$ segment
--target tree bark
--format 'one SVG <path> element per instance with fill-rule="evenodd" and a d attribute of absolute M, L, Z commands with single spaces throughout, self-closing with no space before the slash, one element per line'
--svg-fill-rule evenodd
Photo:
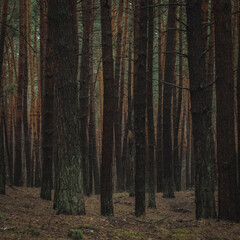
<path fill-rule="evenodd" d="M 146 52 L 147 48 L 147 0 L 141 0 L 139 4 L 135 6 L 135 29 L 134 33 L 135 49 L 135 56 L 136 58 L 134 64 L 135 64 L 134 69 L 135 74 L 134 79 L 134 121 L 135 139 L 136 153 L 135 170 L 136 168 L 135 177 L 135 216 L 138 217 L 145 215 L 145 179 L 146 157 L 146 131 L 145 133 L 146 122 L 145 124 L 146 118 L 145 114 L 146 108 L 146 60 L 147 56 Z"/>
<path fill-rule="evenodd" d="M 83 36 L 82 53 L 80 71 L 80 106 L 81 128 L 80 138 L 81 140 L 82 162 L 83 166 L 83 178 L 84 194 L 89 196 L 88 182 L 89 184 L 89 166 L 88 149 L 89 145 L 88 140 L 88 131 L 89 99 L 89 82 L 90 78 L 89 69 L 89 61 L 90 39 L 90 23 L 89 19 L 91 12 L 91 5 L 89 0 L 82 0 L 82 7 L 83 13 L 82 11 L 83 25 Z"/>
<path fill-rule="evenodd" d="M 147 90 L 146 89 L 147 95 L 147 117 L 148 129 L 147 127 L 148 133 L 148 167 L 149 173 L 148 171 L 149 179 L 148 185 L 149 189 L 149 198 L 148 207 L 151 208 L 156 208 L 155 193 L 155 163 L 154 159 L 155 141 L 154 123 L 153 112 L 153 67 L 154 35 L 154 13 L 153 9 L 154 1 L 152 0 L 148 0 L 148 46 L 147 67 L 148 65 L 147 74 L 147 82 L 146 86 Z"/>
<path fill-rule="evenodd" d="M 83 187 L 81 163 L 82 161 L 80 140 L 79 137 L 80 131 L 78 122 L 79 118 L 78 93 L 77 83 L 76 62 L 76 55 L 75 34 L 74 27 L 72 23 L 73 19 L 72 4 L 76 4 L 76 1 L 64 0 L 52 0 L 48 2 L 48 11 L 49 21 L 52 21 L 53 27 L 53 47 L 54 65 L 55 96 L 57 116 L 56 120 L 57 134 L 57 153 L 58 161 L 56 170 L 57 171 L 57 189 L 55 189 L 57 193 L 56 209 L 58 214 L 85 214 L 84 200 L 83 195 Z"/>
<path fill-rule="evenodd" d="M 8 0 L 4 0 L 3 5 L 1 20 L 2 24 L 1 25 L 0 47 L 0 194 L 5 194 L 5 172 L 4 153 L 4 127 L 3 129 L 4 122 L 4 118 L 3 99 L 3 89 L 2 72 L 4 56 L 5 39 L 6 35 L 6 26 L 7 18 L 8 4 Z"/>
<path fill-rule="evenodd" d="M 206 67 L 205 59 L 202 55 L 204 51 L 204 35 L 202 29 L 201 1 L 189 0 L 187 2 L 187 22 L 188 26 L 187 31 L 187 39 L 188 43 L 190 87 L 191 101 L 191 107 L 193 126 L 194 149 L 195 163 L 195 186 L 196 208 L 196 219 L 211 218 L 217 217 L 216 216 L 214 193 L 215 184 L 214 183 L 214 168 L 212 160 L 210 143 L 208 125 L 208 121 L 206 109 L 206 95 L 205 90 L 206 70 L 205 65 Z"/>
<path fill-rule="evenodd" d="M 163 193 L 163 197 L 170 198 L 174 198 L 174 173 L 172 145 L 173 145 L 172 141 L 172 137 L 171 130 L 172 132 L 171 123 L 171 113 L 172 105 L 171 107 L 172 91 L 172 87 L 168 85 L 164 85 L 163 102 L 163 156 L 164 176 Z M 170 5 L 168 11 L 167 30 L 168 28 L 167 35 L 166 51 L 165 66 L 164 81 L 168 83 L 173 83 L 175 67 L 176 57 L 176 52 L 175 54 L 176 46 L 176 6 L 172 4 L 176 3 L 176 0 L 169 0 Z"/>
<path fill-rule="evenodd" d="M 19 38 L 19 73 L 18 77 L 17 100 L 17 110 L 16 117 L 15 140 L 15 155 L 14 178 L 14 185 L 19 186 L 23 186 L 22 165 L 22 139 L 21 141 L 22 136 L 22 132 L 23 112 L 23 104 L 24 84 L 24 80 L 26 76 L 26 57 L 27 53 L 26 51 L 27 49 L 25 45 L 26 29 L 26 21 L 25 17 L 26 13 L 26 8 L 25 4 L 26 4 L 24 0 L 20 0 L 19 3 L 20 4 L 19 9 L 20 13 L 19 14 L 19 22 L 21 35 L 20 33 Z"/>
<path fill-rule="evenodd" d="M 102 44 L 102 54 L 103 72 L 104 94 L 103 119 L 102 151 L 101 177 L 101 215 L 106 216 L 111 216 L 115 213 L 113 211 L 112 190 L 112 172 L 113 150 L 113 131 L 114 117 L 113 113 L 114 109 L 114 84 L 113 61 L 112 36 L 111 13 L 111 1 L 101 0 L 101 22 Z"/>
<path fill-rule="evenodd" d="M 162 34 L 162 27 L 161 18 L 162 14 L 161 9 L 162 8 L 158 7 L 158 100 L 157 121 L 157 136 L 156 151 L 155 155 L 156 155 L 157 178 L 157 192 L 162 192 L 163 190 L 163 143 L 162 139 L 163 135 L 163 120 L 162 122 L 163 116 L 163 110 L 162 106 L 163 100 L 163 87 L 162 80 L 163 82 L 162 69 Z M 161 1 L 159 1 L 159 4 L 161 4 Z"/>
<path fill-rule="evenodd" d="M 42 166 L 42 173 L 41 192 L 40 197 L 46 200 L 51 200 L 52 178 L 53 157 L 54 145 L 55 128 L 54 109 L 54 71 L 53 66 L 54 62 L 53 53 L 53 38 L 52 34 L 53 30 L 53 23 L 50 18 L 47 25 L 46 50 L 46 54 L 44 62 L 45 64 L 45 68 L 44 77 L 42 78 L 43 82 L 44 89 L 42 89 L 43 96 L 42 111 L 42 157 L 43 161 Z M 47 10 L 46 4 L 43 8 Z"/>
<path fill-rule="evenodd" d="M 121 156 L 121 124 L 120 119 L 121 119 L 120 115 L 122 114 L 120 111 L 120 81 L 121 59 L 121 55 L 122 33 L 122 28 L 123 10 L 124 2 L 125 1 L 121 0 L 119 2 L 118 12 L 117 27 L 117 39 L 115 67 L 115 73 L 114 82 L 115 80 L 114 89 L 115 94 L 114 98 L 115 104 L 114 120 L 115 142 L 115 154 L 116 158 L 117 178 L 117 187 L 118 191 L 123 191 L 124 187 L 123 170 L 123 168 Z"/>
<path fill-rule="evenodd" d="M 236 170 L 237 164 L 235 148 L 234 127 L 234 88 L 232 54 L 232 36 L 231 19 L 232 15 L 231 10 L 232 6 L 230 0 L 221 0 L 219 1 L 214 1 L 215 42 L 216 80 L 216 90 L 217 112 L 217 150 L 218 172 L 218 189 L 219 211 L 219 218 L 229 220 L 237 220 L 238 218 L 236 208 L 237 210 L 237 172 Z"/>

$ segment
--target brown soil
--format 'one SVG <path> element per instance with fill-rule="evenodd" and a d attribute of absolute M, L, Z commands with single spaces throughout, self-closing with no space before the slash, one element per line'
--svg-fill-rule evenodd
<path fill-rule="evenodd" d="M 157 209 L 147 209 L 146 217 L 138 218 L 134 217 L 134 199 L 128 197 L 128 193 L 114 194 L 114 205 L 115 217 L 101 217 L 99 213 L 100 211 L 99 196 L 93 196 L 85 198 L 87 216 L 76 216 L 56 215 L 56 213 L 52 208 L 52 202 L 42 200 L 39 196 L 40 192 L 39 189 L 19 188 L 13 188 L 7 188 L 6 195 L 0 195 L 0 239 L 52 239 L 74 239 L 70 234 L 72 230 L 78 230 L 77 233 L 81 230 L 83 234 L 83 239 L 124 239 L 129 240 L 133 239 L 138 240 L 171 239 L 198 240 L 202 239 L 211 240 L 240 240 L 240 224 L 216 220 L 205 220 L 199 221 L 195 220 L 194 211 L 194 193 L 191 191 L 176 193 L 176 199 L 164 199 L 161 194 L 157 194 L 156 198 L 157 204 Z"/>

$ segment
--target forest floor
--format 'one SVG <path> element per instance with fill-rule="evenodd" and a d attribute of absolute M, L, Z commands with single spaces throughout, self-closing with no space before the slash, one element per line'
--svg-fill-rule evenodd
<path fill-rule="evenodd" d="M 134 215 L 134 199 L 128 197 L 128 193 L 118 193 L 113 195 L 115 217 L 104 217 L 100 216 L 100 205 L 99 196 L 94 195 L 90 197 L 85 197 L 86 211 L 86 216 L 76 216 L 56 215 L 56 213 L 52 208 L 52 202 L 40 199 L 40 189 L 32 188 L 13 188 L 7 187 L 6 191 L 6 195 L 0 195 L 0 239 L 22 239 L 26 240 L 31 239 L 47 239 L 51 240 L 76 239 L 102 239 L 151 240 L 157 239 L 172 240 L 200 240 L 204 239 L 209 240 L 240 240 L 240 224 L 216 220 L 203 220 L 199 221 L 195 220 L 194 197 L 193 191 L 180 192 L 176 193 L 176 198 L 172 199 L 164 199 L 161 194 L 156 194 L 157 209 L 147 209 L 146 217 L 136 218 Z M 84 238 L 80 238 L 81 231 Z M 74 239 L 74 235 L 79 236 Z"/>

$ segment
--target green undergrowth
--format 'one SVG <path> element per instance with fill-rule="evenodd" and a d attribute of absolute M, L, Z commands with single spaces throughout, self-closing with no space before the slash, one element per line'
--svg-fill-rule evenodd
<path fill-rule="evenodd" d="M 41 231 L 40 229 L 29 225 L 27 226 L 26 226 L 25 230 L 26 232 L 30 232 L 32 235 L 39 236 Z"/>
<path fill-rule="evenodd" d="M 193 233 L 192 233 L 187 229 L 174 229 L 173 232 L 173 237 L 178 238 L 176 239 L 184 238 L 182 239 L 186 238 L 185 239 L 192 237 L 191 238 L 195 236 Z"/>
<path fill-rule="evenodd" d="M 114 229 L 115 233 L 116 231 L 117 236 L 121 238 L 122 239 L 143 239 L 143 235 L 140 232 L 126 231 L 122 229 Z"/>
<path fill-rule="evenodd" d="M 78 229 L 73 229 L 69 231 L 68 236 L 75 240 L 82 239 L 84 240 L 86 238 L 84 238 L 82 230 Z"/>

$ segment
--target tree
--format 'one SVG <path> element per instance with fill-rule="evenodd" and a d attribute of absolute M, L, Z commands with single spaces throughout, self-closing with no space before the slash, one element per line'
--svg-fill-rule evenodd
<path fill-rule="evenodd" d="M 7 16 L 8 4 L 8 0 L 4 0 L 3 3 L 2 13 L 1 20 L 1 27 L 0 46 L 0 194 L 5 194 L 5 172 L 4 153 L 4 134 L 3 130 L 4 118 L 3 99 L 3 92 L 2 85 L 3 87 L 2 80 L 2 72 L 4 56 L 5 39 L 6 35 L 6 28 Z"/>
<path fill-rule="evenodd" d="M 206 108 L 206 94 L 204 84 L 205 86 L 206 72 L 205 66 L 206 64 L 205 59 L 202 55 L 204 51 L 204 36 L 202 28 L 201 1 L 189 0 L 187 2 L 187 25 L 188 23 L 187 31 L 189 71 L 190 83 L 191 105 L 193 135 L 194 141 L 195 167 L 195 173 L 196 175 L 195 180 L 196 214 L 196 219 L 207 218 L 216 217 L 214 193 L 214 167 L 212 159 L 208 125 L 208 120 Z"/>
<path fill-rule="evenodd" d="M 53 155 L 54 147 L 55 124 L 54 123 L 54 80 L 53 61 L 54 63 L 53 54 L 53 41 L 52 37 L 53 27 L 53 22 L 49 19 L 47 26 L 46 51 L 45 56 L 41 56 L 45 58 L 44 64 L 46 64 L 44 68 L 45 70 L 43 78 L 42 91 L 43 94 L 42 107 L 42 156 L 43 160 L 42 169 L 41 198 L 47 200 L 51 200 L 52 178 Z M 43 1 L 42 4 L 43 4 L 42 9 L 44 12 L 47 9 L 46 2 Z M 40 24 L 45 24 L 44 22 Z M 44 18 L 41 20 L 44 21 Z"/>
<path fill-rule="evenodd" d="M 84 194 L 88 195 L 89 193 L 88 185 L 89 179 L 89 169 L 88 146 L 88 130 L 89 98 L 89 69 L 90 39 L 90 23 L 89 19 L 91 12 L 91 2 L 88 0 L 82 0 L 82 7 L 83 13 L 82 11 L 83 35 L 83 39 L 81 59 L 80 74 L 80 112 L 81 130 L 80 134 L 81 144 L 82 155 L 83 171 L 83 178 Z"/>
<path fill-rule="evenodd" d="M 20 0 L 19 3 L 19 22 L 21 35 L 20 33 L 19 38 L 19 73 L 18 78 L 17 101 L 17 110 L 16 117 L 15 140 L 15 155 L 14 178 L 14 185 L 18 186 L 22 186 L 23 182 L 22 171 L 22 143 L 21 139 L 22 133 L 23 109 L 24 111 L 23 105 L 24 83 L 24 81 L 27 77 L 27 61 L 26 63 L 27 57 L 27 53 L 26 40 L 25 42 L 26 36 L 26 1 L 22 0 Z M 24 101 L 25 103 L 26 105 L 26 101 Z"/>
<path fill-rule="evenodd" d="M 147 32 L 147 0 L 142 0 L 135 5 L 135 18 L 134 22 L 135 26 L 134 35 L 135 52 L 134 71 L 134 121 L 135 143 L 136 152 L 135 171 L 135 213 L 136 217 L 141 217 L 139 216 L 145 215 L 145 179 L 146 157 L 146 140 L 145 125 L 146 97 L 146 72 Z"/>
<path fill-rule="evenodd" d="M 163 97 L 163 155 L 164 177 L 163 188 L 163 197 L 171 198 L 174 197 L 174 187 L 173 164 L 172 139 L 171 130 L 172 132 L 171 123 L 171 113 L 172 85 L 165 84 L 164 88 Z M 174 76 L 176 56 L 175 49 L 176 51 L 176 5 L 173 5 L 177 2 L 174 0 L 169 0 L 168 14 L 167 27 L 167 35 L 166 50 L 165 65 L 164 82 L 168 83 L 172 83 Z"/>
<path fill-rule="evenodd" d="M 112 171 L 113 149 L 113 130 L 114 118 L 113 114 L 114 108 L 114 86 L 113 63 L 112 35 L 111 14 L 111 1 L 100 0 L 101 8 L 101 22 L 102 44 L 102 56 L 103 72 L 104 94 L 103 119 L 102 151 L 101 176 L 101 215 L 105 216 L 109 216 L 113 215 L 112 188 Z"/>
<path fill-rule="evenodd" d="M 125 1 L 121 0 L 119 2 L 118 14 L 117 23 L 117 39 L 115 67 L 115 71 L 114 82 L 115 80 L 114 88 L 115 94 L 114 98 L 115 104 L 114 121 L 115 141 L 116 162 L 117 174 L 117 186 L 119 191 L 123 191 L 124 187 L 124 182 L 123 167 L 121 155 L 121 124 L 120 120 L 121 118 L 122 112 L 120 112 L 120 84 L 121 56 L 122 32 L 122 26 L 123 10 L 124 2 Z"/>
<path fill-rule="evenodd" d="M 94 17 L 94 11 L 93 6 L 95 1 L 91 1 L 91 15 L 90 19 L 91 23 L 90 30 L 90 67 L 89 65 L 90 71 L 90 103 L 89 110 L 90 114 L 89 119 L 89 168 L 89 192 L 91 195 L 92 191 L 92 180 L 91 182 L 92 176 L 92 171 L 93 173 L 94 184 L 95 190 L 95 194 L 100 194 L 100 180 L 99 171 L 98 158 L 97 151 L 96 120 L 96 106 L 95 100 L 96 102 L 95 93 L 95 86 L 96 86 L 94 77 L 93 72 L 93 39 Z"/>
<path fill-rule="evenodd" d="M 215 33 L 215 47 L 216 81 L 217 120 L 216 118 L 217 128 L 217 152 L 218 174 L 218 182 L 219 218 L 229 220 L 237 220 L 238 216 L 236 210 L 239 203 L 237 201 L 237 173 L 236 169 L 237 165 L 235 146 L 234 129 L 234 96 L 233 94 L 234 90 L 232 54 L 233 47 L 232 46 L 232 36 L 231 19 L 232 15 L 231 10 L 232 6 L 230 0 L 222 0 L 218 1 L 214 1 L 214 11 Z"/>
<path fill-rule="evenodd" d="M 48 21 L 52 21 L 53 31 L 53 45 L 54 67 L 55 95 L 57 120 L 56 121 L 57 132 L 56 136 L 57 142 L 57 161 L 56 171 L 58 171 L 56 181 L 58 182 L 55 191 L 57 192 L 56 203 L 57 214 L 84 214 L 85 212 L 83 193 L 82 171 L 81 166 L 82 159 L 80 147 L 80 141 L 79 136 L 80 132 L 79 123 L 78 91 L 77 87 L 76 56 L 76 49 L 75 40 L 76 36 L 74 26 L 72 23 L 74 14 L 72 4 L 76 4 L 76 1 L 64 0 L 52 0 L 48 2 Z"/>
<path fill-rule="evenodd" d="M 157 121 L 157 136 L 156 151 L 155 155 L 156 159 L 157 175 L 157 192 L 162 192 L 163 186 L 163 154 L 162 150 L 163 146 L 162 141 L 162 134 L 163 130 L 162 121 L 163 116 L 161 115 L 163 114 L 162 107 L 163 86 L 162 81 L 163 79 L 162 68 L 162 31 L 161 26 L 162 28 L 161 18 L 162 14 L 161 13 L 161 9 L 162 8 L 158 7 L 158 100 Z M 161 1 L 159 1 L 159 4 L 161 4 Z"/>
<path fill-rule="evenodd" d="M 155 164 L 154 160 L 155 142 L 154 122 L 153 115 L 153 55 L 154 47 L 153 49 L 154 41 L 154 16 L 153 7 L 154 1 L 152 0 L 148 0 L 148 46 L 147 67 L 148 65 L 147 74 L 147 82 L 146 86 L 147 90 L 146 89 L 147 95 L 147 120 L 148 126 L 147 128 L 148 132 L 147 137 L 148 135 L 148 167 L 149 181 L 148 185 L 149 189 L 149 200 L 148 207 L 151 208 L 156 208 L 155 195 Z"/>
<path fill-rule="evenodd" d="M 174 143 L 173 147 L 174 167 L 174 177 L 175 181 L 176 191 L 180 191 L 181 189 L 181 179 L 182 175 L 181 172 L 182 168 L 181 156 L 180 154 L 180 158 L 178 153 L 179 147 L 178 136 L 179 130 L 179 126 L 181 113 L 182 99 L 182 89 L 179 89 L 178 94 L 178 99 L 176 99 L 175 107 L 175 111 L 172 111 L 175 113 L 174 120 Z M 178 84 L 180 87 L 183 86 L 183 35 L 183 31 L 182 33 L 181 29 L 183 26 L 182 22 L 183 20 L 183 8 L 184 7 L 180 6 L 179 13 L 179 26 L 180 30 L 178 34 L 179 34 L 179 80 Z M 175 88 L 174 92 L 177 93 L 176 88 Z M 177 98 L 176 95 L 175 98 Z"/>

